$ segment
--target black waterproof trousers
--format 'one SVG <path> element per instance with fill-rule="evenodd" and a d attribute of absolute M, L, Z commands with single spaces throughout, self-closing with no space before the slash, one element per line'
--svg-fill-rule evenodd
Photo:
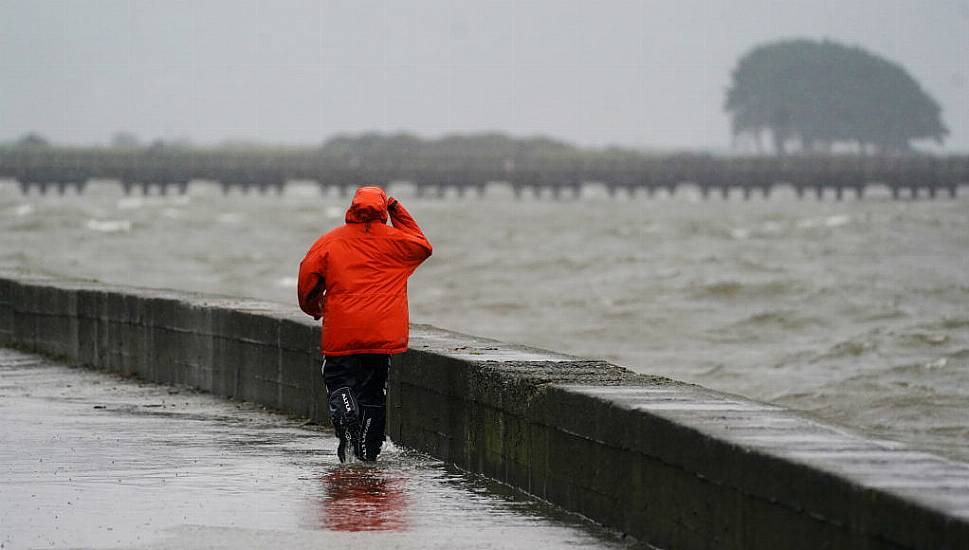
<path fill-rule="evenodd" d="M 383 354 L 360 354 L 324 358 L 322 372 L 327 393 L 331 420 L 338 437 L 342 442 L 348 429 L 358 434 L 352 450 L 360 460 L 375 461 L 385 439 L 386 411 L 386 384 L 390 363 L 390 356 Z"/>

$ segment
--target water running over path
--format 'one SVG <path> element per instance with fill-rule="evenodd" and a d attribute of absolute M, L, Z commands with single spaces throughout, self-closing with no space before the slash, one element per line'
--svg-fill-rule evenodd
<path fill-rule="evenodd" d="M 390 448 L 374 466 L 339 466 L 332 434 L 245 403 L 227 401 L 190 390 L 142 383 L 99 372 L 63 366 L 37 356 L 0 348 L 0 543 L 5 550 L 30 547 L 75 548 L 420 548 L 528 549 L 567 546 L 574 548 L 634 548 L 633 544 L 578 518 L 508 492 L 490 481 L 462 474 L 422 455 Z"/>

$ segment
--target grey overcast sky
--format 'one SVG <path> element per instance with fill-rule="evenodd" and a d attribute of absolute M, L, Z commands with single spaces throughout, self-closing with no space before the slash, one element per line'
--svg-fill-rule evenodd
<path fill-rule="evenodd" d="M 58 142 L 105 143 L 116 130 L 130 130 L 143 139 L 184 137 L 203 144 L 235 139 L 290 143 L 316 143 L 336 132 L 412 130 L 424 135 L 489 130 L 526 134 L 542 133 L 585 144 L 664 148 L 725 149 L 729 144 L 728 118 L 722 111 L 724 90 L 736 59 L 755 44 L 784 37 L 829 38 L 861 46 L 901 63 L 943 107 L 943 118 L 951 130 L 946 149 L 969 151 L 969 0 L 615 0 L 572 0 L 454 1 L 440 0 L 312 1 L 0 0 L 0 142 L 35 130 Z"/>

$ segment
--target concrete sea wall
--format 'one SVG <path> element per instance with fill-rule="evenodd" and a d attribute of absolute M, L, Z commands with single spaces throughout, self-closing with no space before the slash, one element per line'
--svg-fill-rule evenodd
<path fill-rule="evenodd" d="M 817 422 L 786 409 L 666 379 L 639 375 L 613 365 L 454 333 L 427 326 L 413 326 L 411 351 L 395 359 L 389 386 L 389 435 L 398 443 L 424 451 L 467 470 L 482 473 L 656 545 L 669 548 L 969 548 L 969 466 L 889 442 L 872 440 Z M 0 273 L 0 343 L 57 356 L 77 364 L 134 373 L 150 381 L 194 386 L 224 396 L 256 402 L 290 413 L 325 421 L 325 399 L 319 373 L 318 326 L 293 307 L 234 298 Z"/>

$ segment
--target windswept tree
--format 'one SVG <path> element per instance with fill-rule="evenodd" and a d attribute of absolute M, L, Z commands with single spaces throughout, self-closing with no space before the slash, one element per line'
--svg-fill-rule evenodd
<path fill-rule="evenodd" d="M 800 39 L 780 41 L 756 47 L 741 58 L 733 72 L 724 108 L 732 115 L 733 136 L 750 135 L 758 139 L 763 132 L 770 131 L 777 154 L 783 154 L 791 140 L 799 140 L 802 148 L 809 151 L 826 148 L 837 142 L 857 143 L 863 151 L 869 146 L 881 151 L 895 152 L 910 150 L 912 140 L 933 139 L 940 143 L 949 132 L 941 120 L 939 105 L 900 65 L 859 48 L 846 46 L 835 42 Z"/>

